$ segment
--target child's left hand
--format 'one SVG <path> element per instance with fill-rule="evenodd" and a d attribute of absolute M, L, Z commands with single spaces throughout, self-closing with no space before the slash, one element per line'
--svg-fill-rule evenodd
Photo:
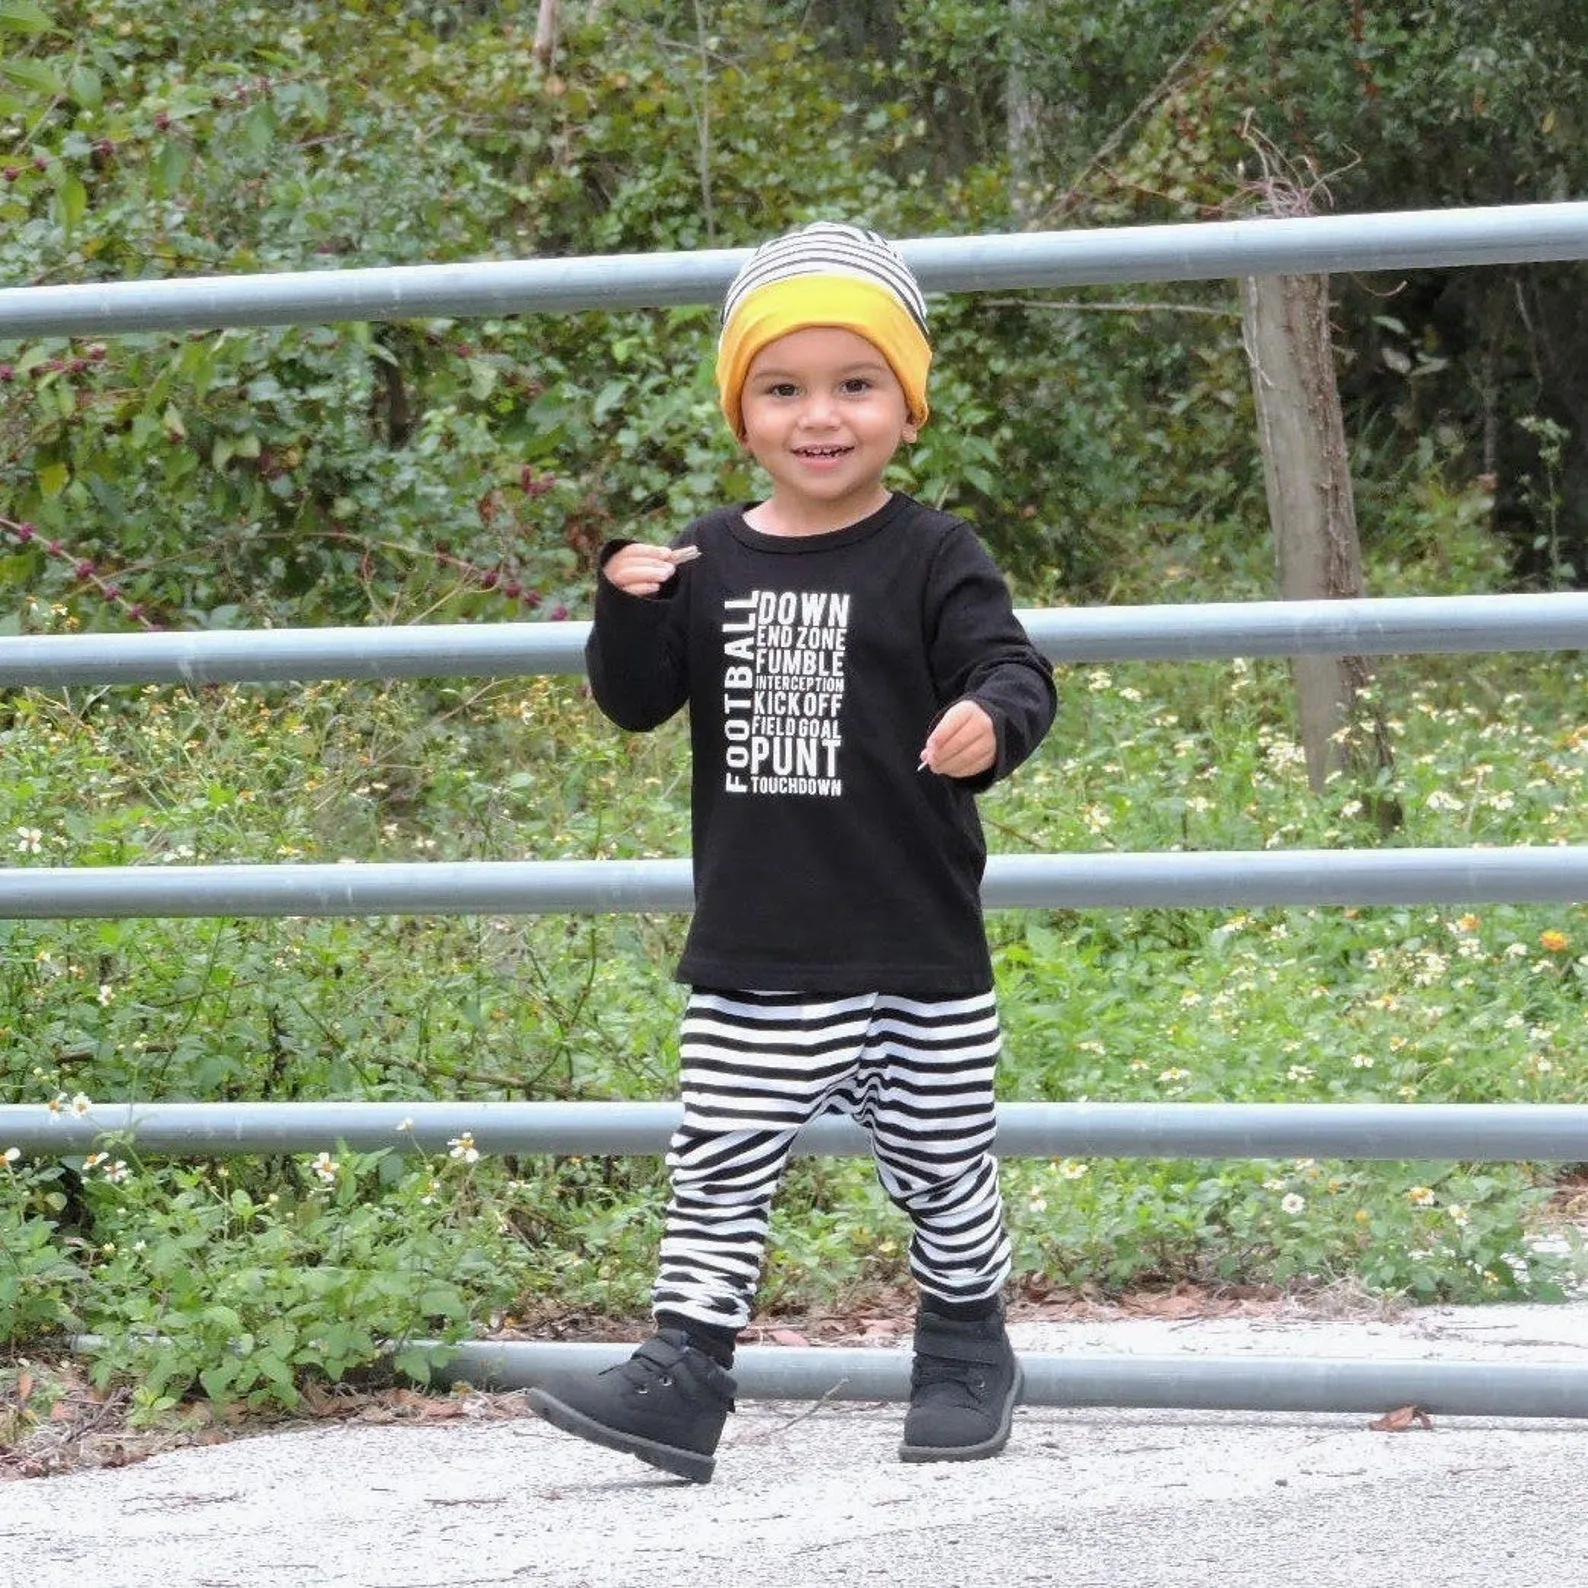
<path fill-rule="evenodd" d="M 988 712 L 973 700 L 961 699 L 948 709 L 932 731 L 921 753 L 921 759 L 925 766 L 940 776 L 962 778 L 972 777 L 993 766 L 997 753 L 996 730 Z"/>

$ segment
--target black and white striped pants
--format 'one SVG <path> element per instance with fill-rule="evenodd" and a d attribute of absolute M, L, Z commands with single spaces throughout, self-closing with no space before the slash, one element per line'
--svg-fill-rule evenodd
<path fill-rule="evenodd" d="M 869 1132 L 880 1184 L 914 1224 L 909 1266 L 924 1292 L 954 1302 L 974 1302 L 996 1295 L 1011 1269 L 993 1141 L 995 1131 L 994 1076 L 1001 1041 L 994 993 L 933 1002 L 880 994 L 820 999 L 804 994 L 696 990 L 689 999 L 681 1034 L 681 1087 L 685 1115 L 667 1154 L 672 1189 L 653 1300 L 654 1310 L 737 1328 L 749 1322 L 763 1261 L 771 1205 L 798 1128 L 827 1110 L 850 1114 Z"/>

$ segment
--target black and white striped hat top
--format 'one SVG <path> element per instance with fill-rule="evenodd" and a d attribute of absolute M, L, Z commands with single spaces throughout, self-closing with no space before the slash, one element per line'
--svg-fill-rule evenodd
<path fill-rule="evenodd" d="M 725 327 L 747 295 L 771 283 L 807 275 L 840 275 L 872 282 L 894 294 L 925 337 L 927 333 L 926 305 L 919 284 L 905 259 L 880 233 L 847 223 L 818 221 L 762 244 L 743 265 L 728 289 L 722 312 L 722 323 Z"/>

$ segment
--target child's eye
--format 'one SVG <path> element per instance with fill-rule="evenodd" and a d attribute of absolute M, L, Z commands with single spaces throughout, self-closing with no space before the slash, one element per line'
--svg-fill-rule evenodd
<path fill-rule="evenodd" d="M 791 397 L 797 394 L 797 388 L 793 382 L 780 381 L 774 383 L 767 388 L 768 395 L 776 397 Z"/>
<path fill-rule="evenodd" d="M 846 379 L 841 386 L 841 391 L 846 394 L 861 394 L 870 390 L 873 383 L 868 377 L 857 376 Z"/>

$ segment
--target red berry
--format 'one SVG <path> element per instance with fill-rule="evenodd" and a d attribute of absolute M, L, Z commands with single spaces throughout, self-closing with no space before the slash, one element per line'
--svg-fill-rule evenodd
<path fill-rule="evenodd" d="M 83 560 L 76 565 L 75 576 L 79 579 L 88 579 L 94 574 L 94 564 L 88 560 Z"/>
<path fill-rule="evenodd" d="M 13 366 L 9 364 L 0 364 L 0 383 L 8 383 L 13 381 L 15 377 L 15 371 Z"/>
<path fill-rule="evenodd" d="M 499 576 L 497 570 L 486 570 L 481 576 L 482 587 L 489 590 L 495 588 L 498 582 Z"/>
<path fill-rule="evenodd" d="M 13 166 L 6 166 L 1 174 L 6 182 L 13 183 L 20 179 L 22 173 L 20 168 Z"/>
<path fill-rule="evenodd" d="M 552 621 L 561 621 L 566 620 L 569 616 L 569 609 L 564 605 L 560 604 L 554 607 L 549 615 Z"/>
<path fill-rule="evenodd" d="M 32 523 L 22 522 L 16 526 L 15 535 L 20 542 L 26 543 L 32 540 L 36 534 L 36 528 Z"/>
<path fill-rule="evenodd" d="M 156 128 L 162 131 L 168 130 L 171 124 L 171 118 L 168 112 L 162 110 L 155 116 L 155 124 Z"/>

